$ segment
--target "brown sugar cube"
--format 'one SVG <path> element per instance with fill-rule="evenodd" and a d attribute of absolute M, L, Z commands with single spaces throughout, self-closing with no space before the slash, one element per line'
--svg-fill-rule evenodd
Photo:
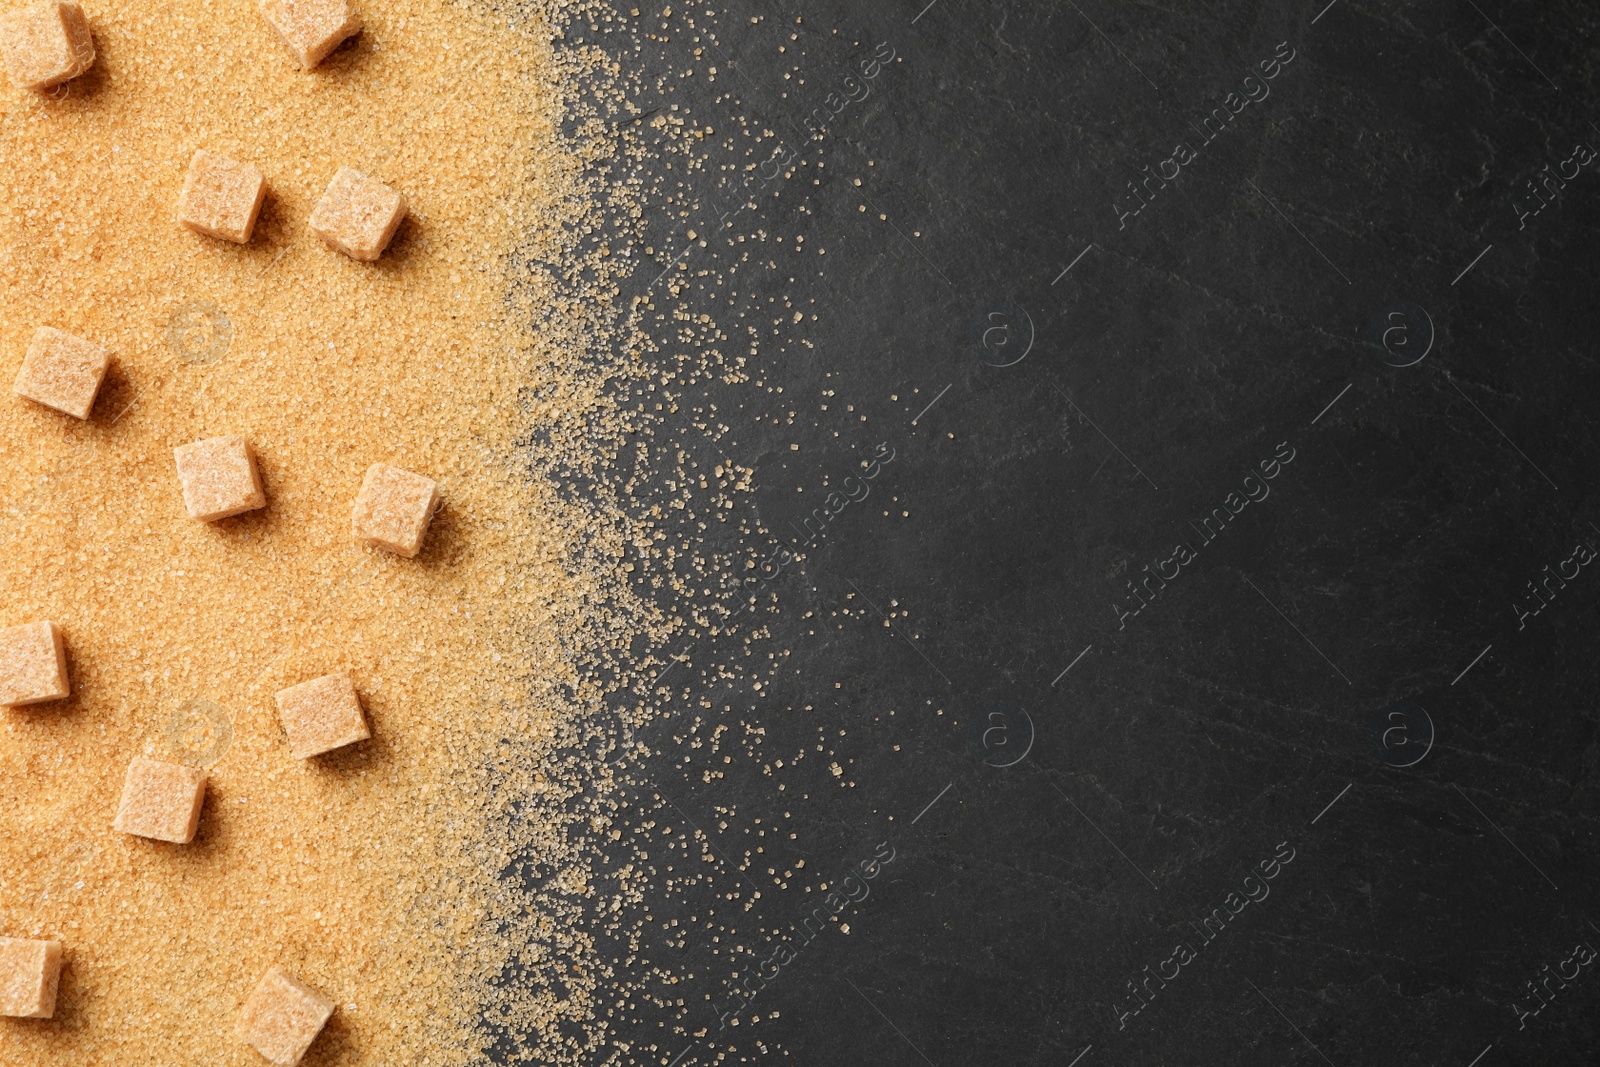
<path fill-rule="evenodd" d="M 309 222 L 310 229 L 336 250 L 360 261 L 377 260 L 398 228 L 407 211 L 406 201 L 399 192 L 353 168 L 343 167 L 338 170 L 311 214 Z"/>
<path fill-rule="evenodd" d="M 371 737 L 356 690 L 349 676 L 341 673 L 325 676 L 293 686 L 276 694 L 280 719 L 289 741 L 293 758 L 304 759 Z"/>
<path fill-rule="evenodd" d="M 103 347 L 64 331 L 49 327 L 37 329 L 27 349 L 13 388 L 14 393 L 79 419 L 87 419 L 109 363 L 109 353 Z"/>
<path fill-rule="evenodd" d="M 0 630 L 0 705 L 19 706 L 66 698 L 70 693 L 65 652 L 61 631 L 52 621 L 42 621 Z"/>
<path fill-rule="evenodd" d="M 128 769 L 118 811 L 113 824 L 114 828 L 125 833 L 180 844 L 190 843 L 196 833 L 203 800 L 207 772 L 200 768 L 136 756 Z"/>
<path fill-rule="evenodd" d="M 382 463 L 369 466 L 353 508 L 352 525 L 353 536 L 369 545 L 383 548 L 407 558 L 415 557 L 418 553 L 432 516 L 439 502 L 438 486 L 434 480 Z"/>
<path fill-rule="evenodd" d="M 183 225 L 198 233 L 242 244 L 249 240 L 265 197 L 266 187 L 262 173 L 256 166 L 197 149 L 190 162 L 178 204 L 178 216 Z"/>
<path fill-rule="evenodd" d="M 312 989 L 296 976 L 275 965 L 267 972 L 240 1010 L 235 1023 L 236 1036 L 254 1048 L 271 1063 L 279 1065 L 296 1065 L 334 1011 L 336 1002 Z"/>
<path fill-rule="evenodd" d="M 81 7 L 73 0 L 47 0 L 16 11 L 0 20 L 0 47 L 12 81 L 20 88 L 46 89 L 81 75 L 91 67 L 96 56 L 92 35 Z"/>
<path fill-rule="evenodd" d="M 344 0 L 261 0 L 260 10 L 288 48 L 294 53 L 302 68 L 308 70 L 314 67 L 345 40 L 362 30 L 362 23 Z"/>
<path fill-rule="evenodd" d="M 28 1018 L 51 1018 L 55 1010 L 63 946 L 59 941 L 16 939 L 0 936 L 0 1016 Z"/>
<path fill-rule="evenodd" d="M 243 436 L 233 435 L 202 440 L 174 448 L 174 455 L 188 513 L 195 520 L 210 522 L 263 507 L 266 500 L 252 449 Z"/>

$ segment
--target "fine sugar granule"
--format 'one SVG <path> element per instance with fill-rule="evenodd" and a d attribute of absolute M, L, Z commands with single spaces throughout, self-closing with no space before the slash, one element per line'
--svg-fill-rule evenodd
<path fill-rule="evenodd" d="M 53 618 L 66 630 L 71 702 L 0 711 L 0 872 L 0 934 L 65 940 L 68 949 L 56 1019 L 0 1025 L 0 1062 L 57 1067 L 245 1066 L 266 1062 L 233 1035 L 232 1014 L 273 963 L 341 1001 L 305 1061 L 469 1067 L 485 1061 L 502 1025 L 549 1067 L 590 1064 L 623 986 L 608 955 L 578 933 L 603 889 L 564 814 L 506 819 L 505 796 L 563 798 L 576 782 L 539 757 L 577 716 L 611 698 L 588 668 L 648 629 L 651 648 L 666 640 L 653 607 L 629 599 L 618 560 L 670 562 L 673 544 L 653 541 L 603 495 L 570 496 L 552 463 L 610 465 L 618 442 L 656 421 L 605 382 L 655 366 L 653 350 L 619 324 L 631 231 L 613 227 L 602 178 L 649 129 L 643 123 L 598 129 L 626 105 L 611 58 L 577 42 L 602 6 L 466 0 L 358 0 L 366 29 L 303 75 L 252 4 L 86 0 L 101 54 L 93 69 L 52 96 L 0 87 L 1 385 L 7 385 L 37 324 L 59 325 L 108 348 L 114 357 L 87 423 L 12 397 L 0 407 L 0 586 L 9 598 L 0 625 Z M 190 845 L 166 845 L 110 828 L 130 760 L 139 755 L 210 766 L 199 834 Z M 349 165 L 402 190 L 413 211 L 376 264 L 336 255 L 305 225 L 331 175 Z M 352 505 L 367 464 L 382 459 L 437 479 L 446 497 L 413 561 L 351 540 Z M 196 148 L 260 166 L 271 188 L 248 244 L 201 238 L 173 220 L 179 185 Z M 271 506 L 210 525 L 186 518 L 171 448 L 225 433 L 249 441 Z M 339 668 L 357 678 L 374 737 L 304 761 L 290 758 L 273 694 Z M 562 872 L 559 892 L 501 877 L 516 854 Z M 213 748 L 182 711 L 199 701 L 221 729 Z M 583 804 L 605 803 L 604 770 L 582 784 Z M 507 968 L 527 966 L 528 982 L 504 983 Z"/>

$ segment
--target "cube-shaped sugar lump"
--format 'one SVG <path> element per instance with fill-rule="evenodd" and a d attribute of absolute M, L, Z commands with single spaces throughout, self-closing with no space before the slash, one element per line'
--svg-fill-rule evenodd
<path fill-rule="evenodd" d="M 63 946 L 59 941 L 19 939 L 0 937 L 0 1016 L 28 1018 L 51 1018 L 55 1011 Z"/>
<path fill-rule="evenodd" d="M 307 758 L 371 737 L 357 693 L 349 676 L 342 673 L 325 676 L 293 686 L 275 694 L 280 716 L 294 758 Z"/>
<path fill-rule="evenodd" d="M 420 550 L 427 528 L 439 501 L 437 482 L 430 479 L 386 464 L 373 464 L 366 472 L 353 509 L 352 522 L 353 536 L 369 545 L 383 548 L 405 557 L 415 557 Z"/>
<path fill-rule="evenodd" d="M 72 0 L 46 0 L 14 12 L 0 20 L 0 50 L 13 83 L 22 88 L 47 89 L 80 75 L 91 67 L 96 56 L 92 35 L 80 5 Z"/>
<path fill-rule="evenodd" d="M 115 829 L 125 833 L 179 844 L 190 843 L 196 832 L 203 802 L 207 772 L 200 768 L 137 756 L 129 766 L 118 810 L 113 824 Z"/>
<path fill-rule="evenodd" d="M 50 620 L 0 629 L 0 706 L 19 706 L 66 698 L 70 691 L 64 645 L 60 629 Z"/>
<path fill-rule="evenodd" d="M 253 451 L 244 436 L 230 435 L 195 442 L 175 448 L 174 455 L 188 514 L 196 520 L 210 522 L 263 507 L 266 502 Z"/>
<path fill-rule="evenodd" d="M 12 389 L 16 394 L 80 419 L 88 418 L 109 363 L 109 353 L 103 347 L 64 331 L 50 327 L 38 328 L 28 346 Z"/>
<path fill-rule="evenodd" d="M 293 1065 L 298 1063 L 332 1014 L 336 1002 L 311 988 L 293 974 L 275 966 L 267 972 L 240 1010 L 235 1027 L 237 1036 L 275 1065 Z"/>
<path fill-rule="evenodd" d="M 262 172 L 255 166 L 198 149 L 190 161 L 178 205 L 178 216 L 183 225 L 195 232 L 237 243 L 248 243 L 265 197 L 266 187 Z"/>
<path fill-rule="evenodd" d="M 406 201 L 399 192 L 357 170 L 343 166 L 338 170 L 311 214 L 309 222 L 310 229 L 332 247 L 357 260 L 372 261 L 377 260 L 394 235 L 407 211 Z"/>
<path fill-rule="evenodd" d="M 351 10 L 346 0 L 261 0 L 260 7 L 264 16 L 304 69 L 312 69 L 344 41 L 361 30 L 361 21 Z"/>

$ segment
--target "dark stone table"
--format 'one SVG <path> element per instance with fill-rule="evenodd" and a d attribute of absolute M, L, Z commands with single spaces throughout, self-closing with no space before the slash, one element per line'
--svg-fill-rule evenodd
<path fill-rule="evenodd" d="M 687 4 L 649 14 L 595 36 L 645 77 L 638 103 L 713 129 L 697 154 L 651 158 L 634 293 L 657 297 L 661 371 L 684 346 L 671 307 L 713 316 L 749 381 L 684 384 L 661 434 L 699 465 L 738 464 L 756 472 L 724 523 L 675 517 L 705 599 L 732 614 L 685 632 L 663 719 L 645 728 L 634 819 L 677 829 L 660 850 L 616 1040 L 595 1062 L 1283 1067 L 1576 1065 L 1597 1063 L 1596 677 L 1600 677 L 1600 508 L 1594 502 L 1600 115 L 1592 81 L 1600 8 L 1564 0 L 1231 0 L 1185 5 L 1108 1 Z M 681 496 L 678 484 L 641 489 L 640 507 Z"/>

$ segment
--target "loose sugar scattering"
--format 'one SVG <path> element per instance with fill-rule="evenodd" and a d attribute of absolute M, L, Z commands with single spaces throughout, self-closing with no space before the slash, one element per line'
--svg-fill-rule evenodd
<path fill-rule="evenodd" d="M 308 1049 L 306 1063 L 465 1067 L 507 1048 L 510 1061 L 588 1067 L 632 1042 L 615 1067 L 660 1061 L 643 987 L 660 973 L 605 946 L 635 936 L 621 919 L 657 870 L 608 828 L 621 791 L 612 753 L 568 764 L 617 700 L 636 723 L 648 714 L 633 649 L 683 645 L 644 585 L 689 556 L 674 527 L 635 512 L 625 487 L 674 462 L 657 433 L 675 397 L 636 406 L 629 390 L 663 387 L 662 365 L 698 374 L 721 343 L 696 319 L 696 344 L 667 353 L 634 327 L 643 311 L 621 294 L 645 208 L 634 162 L 683 130 L 624 122 L 641 90 L 582 38 L 614 12 L 588 0 L 391 0 L 361 8 L 367 26 L 305 75 L 295 71 L 254 6 L 147 0 L 92 11 L 99 58 L 91 74 L 53 94 L 0 92 L 0 352 L 22 352 L 36 323 L 58 323 L 114 352 L 91 420 L 59 418 L 28 403 L 0 403 L 0 578 L 9 618 L 68 622 L 71 702 L 0 712 L 0 911 L 13 935 L 65 938 L 71 951 L 56 1018 L 0 1027 L 0 1061 L 79 1067 L 260 1064 L 232 1026 L 257 976 L 278 965 L 342 1003 Z M 175 181 L 200 148 L 262 169 L 271 185 L 248 244 L 199 239 L 172 220 Z M 350 537 L 356 476 L 372 458 L 395 458 L 446 489 L 415 558 L 369 549 Z M 135 756 L 207 769 L 202 831 L 186 846 L 158 845 L 107 826 Z M 184 519 L 172 449 L 225 435 L 250 442 L 267 506 L 209 525 Z M 287 751 L 274 694 L 336 666 L 356 677 L 373 737 L 299 761 Z M 405 194 L 406 216 L 376 262 L 332 254 L 306 223 L 342 165 Z M 656 288 L 648 306 L 670 315 L 676 284 Z"/>
<path fill-rule="evenodd" d="M 606 1037 L 607 959 L 578 927 L 590 862 L 563 816 L 512 819 L 509 799 L 551 787 L 543 758 L 606 691 L 586 676 L 610 646 L 663 640 L 615 564 L 652 538 L 604 500 L 567 500 L 551 467 L 599 463 L 647 420 L 616 402 L 604 375 L 639 373 L 616 309 L 622 258 L 573 237 L 599 229 L 593 148 L 566 139 L 567 101 L 586 99 L 616 75 L 604 57 L 551 43 L 604 5 L 396 0 L 361 7 L 365 30 L 299 73 L 253 5 L 147 0 L 91 10 L 99 57 L 91 75 L 56 94 L 0 91 L 0 354 L 23 352 L 37 323 L 55 323 L 115 353 L 87 422 L 19 401 L 0 404 L 0 573 L 8 622 L 53 619 L 67 628 L 71 701 L 0 711 L 0 933 L 65 941 L 71 953 L 53 1020 L 0 1020 L 0 1062 L 87 1067 L 247 1066 L 263 1060 L 232 1028 L 258 977 L 277 965 L 343 1004 L 308 1048 L 305 1063 L 461 1067 L 484 1060 L 492 1015 L 547 1051 L 540 1062 L 575 1067 Z M 175 185 L 199 149 L 261 168 L 271 185 L 247 244 L 201 239 L 173 221 Z M 381 456 L 412 466 L 446 497 L 411 560 L 352 540 L 352 503 L 359 471 Z M 331 254 L 307 222 L 340 167 L 379 177 L 407 201 L 406 220 L 372 263 Z M 155 843 L 109 826 L 134 757 L 206 771 L 200 830 L 187 845 Z M 300 761 L 287 750 L 275 694 L 337 666 L 357 679 L 372 737 Z M 212 524 L 188 519 L 173 449 L 230 435 L 249 443 L 266 506 Z M 502 877 L 520 849 L 536 850 L 560 889 Z M 547 977 L 508 987 L 513 966 Z M 195 737 L 192 708 L 206 707 L 204 737 Z"/>

